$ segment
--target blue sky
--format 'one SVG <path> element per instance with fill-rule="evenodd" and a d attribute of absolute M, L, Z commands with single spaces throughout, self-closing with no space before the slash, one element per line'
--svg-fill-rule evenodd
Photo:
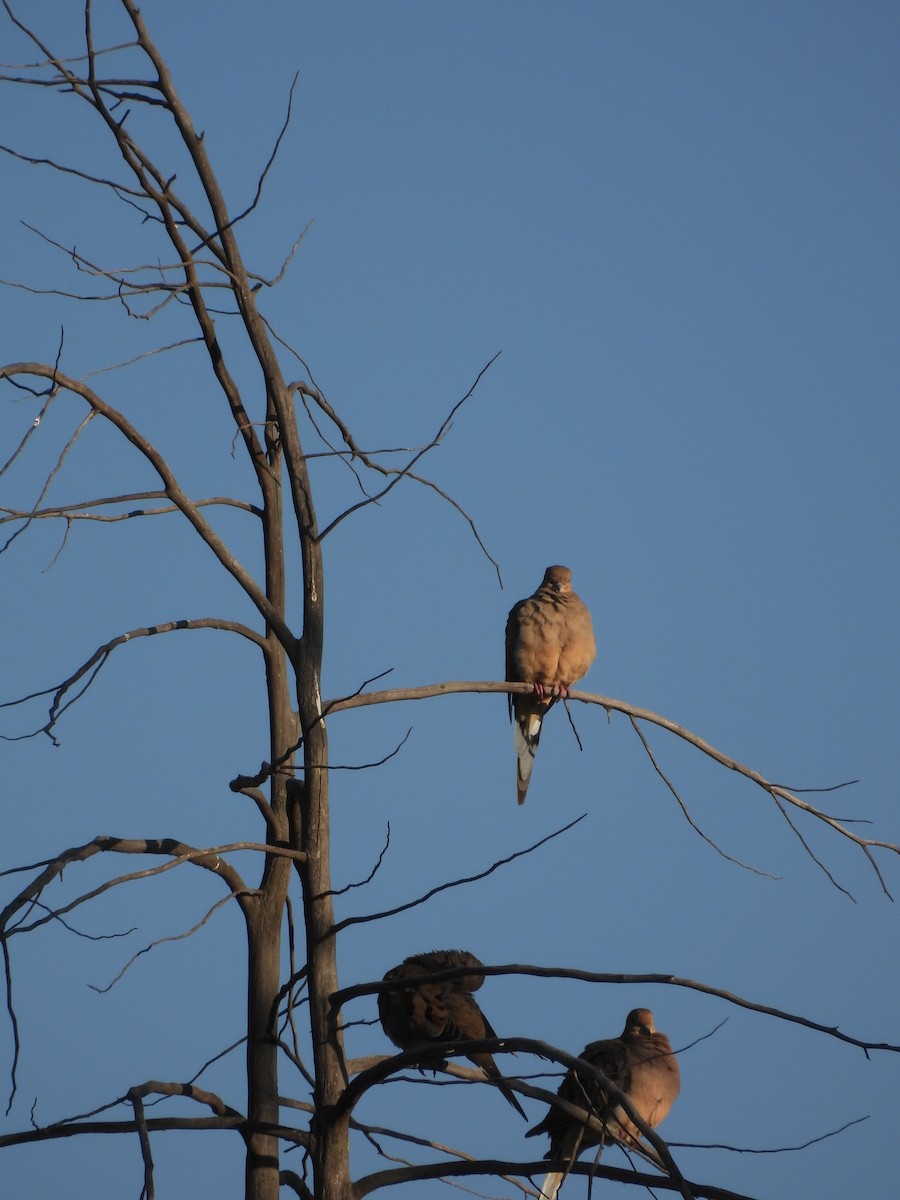
<path fill-rule="evenodd" d="M 899 9 L 888 3 L 257 4 L 147 4 L 143 10 L 237 212 L 251 200 L 299 71 L 292 123 L 258 211 L 242 227 L 244 260 L 270 276 L 312 220 L 284 281 L 260 302 L 365 448 L 422 446 L 497 351 L 502 352 L 423 469 L 467 510 L 502 571 L 504 589 L 461 518 L 431 492 L 406 485 L 341 525 L 325 543 L 328 613 L 325 694 L 337 697 L 390 668 L 389 686 L 500 677 L 505 613 L 560 561 L 593 611 L 600 652 L 584 688 L 659 711 L 776 781 L 801 788 L 861 781 L 821 802 L 864 832 L 897 843 L 897 518 Z M 774 880 L 727 863 L 690 829 L 623 718 L 577 707 L 581 754 L 560 712 L 548 719 L 525 808 L 515 807 L 513 740 L 500 697 L 463 696 L 337 715 L 329 728 L 335 764 L 380 760 L 413 727 L 404 751 L 379 770 L 334 775 L 335 885 L 366 878 L 391 827 L 390 852 L 372 883 L 339 900 L 339 917 L 382 910 L 481 869 L 587 813 L 576 829 L 502 871 L 389 921 L 351 927 L 339 951 L 343 985 L 376 978 L 410 952 L 459 944 L 488 961 L 689 977 L 878 1042 L 900 1043 L 897 914 L 860 852 L 808 820 L 800 830 L 855 902 L 833 889 L 766 796 L 661 733 L 648 733 L 658 760 L 709 837 Z M 897 1063 L 685 990 L 506 978 L 488 980 L 480 999 L 499 1033 L 547 1039 L 570 1051 L 619 1031 L 629 1007 L 646 1003 L 679 1049 L 728 1022 L 682 1056 L 683 1093 L 661 1132 L 672 1141 L 771 1149 L 812 1140 L 859 1116 L 869 1120 L 800 1154 L 678 1150 L 686 1175 L 759 1197 L 888 1197 L 896 1177 Z M 178 837 L 198 845 L 261 837 L 255 814 L 226 785 L 266 756 L 259 666 L 249 649 L 217 634 L 180 634 L 123 647 L 60 726 L 58 750 L 44 739 L 3 743 L 5 866 L 29 863 L 99 834 Z M 173 872 L 106 895 L 75 922 L 93 935 L 136 929 L 120 941 L 87 942 L 55 929 L 13 943 L 23 1046 L 18 1098 L 4 1129 L 93 1109 L 147 1078 L 184 1079 L 241 1034 L 243 949 L 237 914 L 217 912 L 198 934 L 143 955 L 109 994 L 96 993 L 142 945 L 187 930 L 220 898 L 202 873 Z M 76 527 L 58 558 L 62 530 L 37 524 L 2 555 L 3 700 L 55 684 L 108 638 L 133 627 L 195 615 L 250 619 L 246 601 L 173 518 Z M 7 160 L 0 197 L 0 277 L 41 287 L 90 288 L 23 220 L 104 265 L 145 262 L 162 252 L 127 210 L 79 183 Z M 167 454 L 192 496 L 253 493 L 200 353 L 186 348 L 90 380 Z M 115 304 L 84 305 L 9 289 L 2 291 L 2 360 L 53 360 L 64 327 L 63 369 L 79 377 L 186 336 L 176 313 L 130 322 Z M 522 1159 L 536 1151 L 515 1114 L 490 1092 L 394 1084 L 371 1095 L 357 1115 L 484 1155 Z M 136 1142 L 94 1139 L 3 1153 L 1 1175 L 17 1195 L 138 1196 L 141 1162 Z M 121 176 L 100 130 L 70 98 L 1 90 L 7 145 Z M 175 1135 L 156 1138 L 157 1196 L 242 1194 L 241 1146 L 225 1134 L 200 1147 Z M 155 486 L 145 467 L 94 421 L 67 459 L 49 494 L 60 502 Z M 83 413 L 61 400 L 2 484 L 4 506 L 27 506 Z M 351 474 L 324 459 L 313 475 L 323 525 L 358 497 Z M 81 5 L 28 5 L 54 45 L 78 53 Z M 248 567 L 260 564 L 251 522 L 226 512 L 217 525 Z M 2 461 L 35 417 L 29 402 L 4 394 Z M 253 364 L 222 320 L 223 339 L 251 408 L 261 404 Z M 240 1106 L 240 1063 L 232 1054 L 202 1079 Z M 388 1050 L 379 1028 L 360 1024 L 347 1035 L 352 1055 Z M 41 708 L 0 711 L 0 732 L 13 735 L 41 723 Z M 185 163 L 138 117 L 152 147 L 189 190 Z M 60 897 L 105 878 L 97 863 L 68 873 Z M 7 28 L 0 58 L 22 64 L 36 55 Z M 101 5 L 106 43 L 126 40 L 113 4 Z M 897 856 L 879 856 L 889 888 L 900 895 Z M 385 1165 L 360 1144 L 356 1174 Z M 284 1076 L 284 1094 L 305 1100 L 303 1081 Z M 347 1019 L 371 1020 L 375 1005 L 357 1001 Z"/>

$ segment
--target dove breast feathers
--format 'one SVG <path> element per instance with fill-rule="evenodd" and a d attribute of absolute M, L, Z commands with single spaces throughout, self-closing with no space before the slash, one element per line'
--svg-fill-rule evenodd
<path fill-rule="evenodd" d="M 618 1038 L 593 1042 L 587 1045 L 579 1057 L 602 1072 L 613 1085 L 626 1094 L 635 1111 L 652 1127 L 659 1125 L 668 1114 L 680 1090 L 679 1062 L 672 1051 L 668 1037 L 654 1028 L 651 1010 L 638 1008 L 629 1013 L 622 1035 Z M 583 1108 L 608 1125 L 608 1139 L 639 1139 L 639 1131 L 620 1105 L 613 1100 L 595 1077 L 569 1069 L 559 1089 L 560 1097 Z M 587 1129 L 558 1109 L 551 1108 L 543 1119 L 527 1136 L 548 1132 L 552 1141 L 548 1158 L 568 1157 L 607 1139 L 593 1130 Z"/>
<path fill-rule="evenodd" d="M 571 574 L 567 568 L 551 567 L 547 571 L 541 585 L 533 595 L 515 605 L 509 615 L 507 626 L 507 676 L 510 681 L 541 684 L 548 688 L 572 684 L 586 674 L 596 655 L 596 645 L 590 612 L 571 587 Z"/>

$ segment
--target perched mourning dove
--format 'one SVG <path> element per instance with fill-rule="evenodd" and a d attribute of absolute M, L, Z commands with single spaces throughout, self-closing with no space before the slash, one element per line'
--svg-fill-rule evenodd
<path fill-rule="evenodd" d="M 497 1036 L 472 995 L 484 983 L 483 964 L 474 954 L 460 950 L 438 950 L 406 958 L 403 963 L 387 972 L 383 979 L 399 981 L 400 987 L 378 993 L 379 1015 L 384 1032 L 393 1043 L 402 1050 L 422 1048 L 428 1051 L 422 1061 L 438 1062 L 442 1059 L 441 1046 L 458 1040 L 490 1038 Z M 498 1086 L 510 1104 L 526 1119 L 526 1115 L 513 1091 L 501 1081 L 502 1077 L 491 1054 L 480 1051 L 469 1056 Z M 472 967 L 472 973 L 450 979 L 406 985 L 402 981 L 451 967 Z"/>
<path fill-rule="evenodd" d="M 680 1071 L 668 1038 L 654 1029 L 652 1011 L 639 1007 L 628 1014 L 623 1032 L 619 1038 L 592 1042 L 578 1056 L 598 1069 L 628 1098 L 636 1112 L 652 1127 L 659 1125 L 667 1115 L 680 1090 Z M 562 1159 L 571 1164 L 585 1148 L 619 1141 L 628 1146 L 640 1138 L 640 1132 L 619 1104 L 612 1100 L 595 1078 L 579 1075 L 570 1068 L 558 1091 L 559 1097 L 582 1108 L 606 1126 L 605 1135 L 586 1127 L 559 1109 L 552 1106 L 541 1122 L 527 1132 L 526 1136 L 549 1133 L 550 1149 L 545 1157 L 552 1160 Z M 546 1200 L 554 1200 L 565 1176 L 564 1172 L 552 1171 L 545 1178 L 541 1191 Z"/>
<path fill-rule="evenodd" d="M 524 803 L 541 730 L 542 719 L 555 698 L 567 695 L 568 688 L 586 674 L 596 655 L 596 647 L 590 612 L 571 587 L 571 570 L 557 565 L 547 568 L 541 585 L 532 596 L 517 603 L 510 611 L 506 627 L 506 681 L 533 684 L 533 694 L 509 694 L 510 718 L 515 717 L 515 743 L 517 755 L 517 795 L 519 804 Z"/>

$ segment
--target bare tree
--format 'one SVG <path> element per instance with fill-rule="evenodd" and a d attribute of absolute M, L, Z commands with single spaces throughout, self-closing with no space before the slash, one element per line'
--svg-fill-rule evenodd
<path fill-rule="evenodd" d="M 4 552 L 41 522 L 62 526 L 62 546 L 79 524 L 104 528 L 140 518 L 180 517 L 197 540 L 197 549 L 240 589 L 249 619 L 197 615 L 115 632 L 95 648 L 75 650 L 77 664 L 50 688 L 5 700 L 6 713 L 43 703 L 47 714 L 20 735 L 55 738 L 58 725 L 111 659 L 142 638 L 207 631 L 240 639 L 253 650 L 264 677 L 268 740 L 257 771 L 232 778 L 230 788 L 253 805 L 259 821 L 257 840 L 193 846 L 177 836 L 99 835 L 74 846 L 49 845 L 44 861 L 5 872 L 15 885 L 1 916 L 8 1018 L 13 1039 L 8 1106 L 15 1102 L 20 1049 L 12 952 L 16 938 L 67 921 L 72 911 L 133 880 L 196 867 L 221 881 L 213 911 L 232 902 L 243 919 L 247 960 L 246 1097 L 231 1104 L 191 1079 L 132 1082 L 104 1109 L 0 1136 L 1 1147 L 107 1132 L 137 1138 L 144 1166 L 143 1197 L 155 1195 L 151 1136 L 166 1130 L 233 1130 L 245 1143 L 247 1200 L 273 1200 L 284 1186 L 301 1196 L 346 1200 L 407 1181 L 480 1175 L 505 1177 L 524 1194 L 537 1194 L 524 1180 L 544 1170 L 542 1162 L 473 1159 L 430 1140 L 437 1162 L 397 1165 L 354 1179 L 350 1138 L 405 1137 L 358 1123 L 354 1107 L 369 1090 L 419 1061 L 415 1051 L 348 1062 L 343 1045 L 344 1005 L 385 988 L 378 980 L 340 989 L 337 942 L 347 928 L 386 913 L 335 920 L 331 873 L 328 726 L 340 713 L 361 707 L 464 693 L 502 693 L 529 690 L 507 682 L 452 681 L 378 692 L 362 681 L 354 696 L 324 697 L 321 684 L 326 599 L 322 547 L 330 532 L 405 481 L 436 492 L 472 530 L 474 551 L 492 561 L 472 519 L 455 499 L 421 474 L 421 460 L 443 440 L 459 407 L 473 397 L 487 363 L 426 443 L 403 454 L 364 448 L 303 366 L 303 360 L 265 316 L 260 301 L 284 276 L 303 235 L 300 229 L 278 272 L 268 278 L 244 263 L 240 239 L 242 224 L 257 208 L 290 119 L 290 105 L 250 201 L 239 212 L 228 207 L 205 145 L 134 0 L 120 0 L 132 33 L 124 46 L 95 46 L 91 4 L 85 6 L 84 45 L 64 54 L 2 0 L 9 24 L 32 44 L 35 61 L 3 73 L 6 85 L 52 93 L 59 104 L 80 104 L 117 155 L 118 169 L 107 174 L 68 161 L 39 159 L 20 147 L 2 146 L 6 156 L 115 199 L 146 241 L 143 262 L 117 267 L 103 263 L 101 253 L 38 234 L 65 255 L 79 283 L 46 291 L 102 308 L 113 304 L 135 322 L 172 320 L 178 334 L 151 353 L 172 354 L 185 345 L 201 349 L 217 392 L 220 416 L 251 475 L 247 496 L 196 496 L 169 459 L 129 416 L 114 383 L 80 378 L 68 370 L 65 337 L 43 361 L 10 362 L 0 369 L 24 426 L 0 470 L 9 475 L 35 450 L 37 430 L 62 406 L 79 419 L 53 462 L 35 468 L 36 492 L 30 504 L 3 507 Z M 625 715 L 684 814 L 694 821 L 646 739 L 645 727 L 657 726 L 762 789 L 806 846 L 800 821 L 812 819 L 859 848 L 887 893 L 877 854 L 897 854 L 895 844 L 862 836 L 810 800 L 730 758 L 676 722 L 625 701 L 574 691 L 570 699 Z M 100 485 L 59 503 L 50 490 L 90 424 L 99 420 L 140 457 L 155 486 L 106 493 Z M 763 1006 L 707 984 L 668 975 L 615 976 L 522 964 L 492 964 L 485 973 L 582 979 L 593 983 L 650 982 L 699 991 L 812 1028 L 871 1052 L 900 1050 Z M 580 1162 L 572 1170 L 689 1196 L 728 1197 L 723 1188 L 686 1181 L 659 1135 L 641 1126 L 667 1176 Z M 518 1050 L 570 1068 L 575 1061 L 564 1049 L 530 1039 L 492 1039 L 449 1046 L 443 1081 L 483 1079 L 479 1071 L 456 1064 L 459 1055 Z M 317 454 L 339 465 L 357 492 L 323 527 L 318 518 L 309 466 Z M 223 532 L 223 512 L 253 521 L 260 569 L 250 569 Z M 103 882 L 60 901 L 52 887 L 98 855 L 111 865 Z M 285 1063 L 308 1083 L 309 1100 L 293 1102 L 296 1123 L 283 1122 Z M 151 1103 L 175 1097 L 190 1099 L 199 1115 L 147 1115 Z M 546 1090 L 519 1078 L 510 1085 L 521 1095 L 554 1100 Z M 240 357 L 253 363 L 254 386 L 238 384 Z M 284 1147 L 301 1148 L 304 1166 L 284 1165 Z M 149 351 L 117 365 L 137 369 Z M 300 908 L 290 902 L 294 879 L 300 883 Z"/>

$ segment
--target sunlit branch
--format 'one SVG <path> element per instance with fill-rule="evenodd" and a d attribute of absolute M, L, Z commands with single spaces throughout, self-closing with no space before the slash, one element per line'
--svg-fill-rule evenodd
<path fill-rule="evenodd" d="M 137 931 L 135 926 L 128 929 L 111 933 L 97 934 L 92 934 L 77 928 L 49 907 L 36 899 L 32 899 L 31 906 L 42 910 L 74 936 L 93 942 L 118 940 L 130 936 Z M 12 874 L 14 870 L 21 870 L 21 868 L 16 868 L 12 870 L 0 872 L 0 875 Z"/>
<path fill-rule="evenodd" d="M 118 195 L 124 195 L 139 199 L 145 199 L 144 193 L 138 189 L 132 188 L 127 185 L 85 172 L 80 169 L 71 167 L 51 159 L 37 157 L 17 151 L 6 145 L 0 145 L 0 152 L 31 165 L 40 166 L 46 166 L 57 172 L 70 175 L 90 184 L 108 188 Z M 31 82 L 26 80 L 17 80 L 14 82 Z"/>
<path fill-rule="evenodd" d="M 17 1145 L 35 1144 L 86 1135 L 110 1135 L 133 1134 L 139 1132 L 133 1119 L 132 1120 L 62 1123 L 0 1135 L 0 1148 Z M 173 1131 L 201 1131 L 234 1129 L 241 1133 L 245 1131 L 246 1123 L 243 1117 L 237 1117 L 153 1118 L 146 1122 L 148 1131 L 154 1132 Z M 287 1140 L 296 1141 L 297 1137 L 291 1137 Z"/>
<path fill-rule="evenodd" d="M 172 294 L 184 293 L 188 285 L 183 279 L 179 282 L 169 282 L 166 277 L 175 273 L 183 275 L 188 267 L 206 267 L 225 277 L 217 280 L 205 279 L 202 285 L 208 289 L 230 287 L 231 273 L 219 261 L 193 257 L 188 260 L 165 263 L 146 263 L 135 266 L 103 267 L 88 258 L 74 247 L 66 246 L 29 222 L 23 222 L 24 227 L 47 244 L 65 255 L 79 273 L 95 279 L 102 279 L 116 285 L 116 290 L 108 294 L 74 293 L 51 289 L 38 288 L 18 282 L 5 280 L 0 281 L 5 285 L 41 295 L 59 295 L 76 300 L 99 301 L 117 300 L 162 292 Z M 150 279 L 145 282 L 131 278 L 150 274 Z"/>
<path fill-rule="evenodd" d="M 256 1133 L 264 1133 L 295 1145 L 308 1146 L 310 1136 L 304 1131 L 280 1125 L 270 1125 L 250 1121 L 241 1114 L 205 1117 L 162 1117 L 147 1119 L 146 1124 L 148 1132 L 235 1130 L 244 1137 Z M 16 1145 L 33 1144 L 86 1135 L 118 1135 L 139 1132 L 134 1120 L 62 1123 L 0 1135 L 0 1148 Z"/>
<path fill-rule="evenodd" d="M 281 1187 L 290 1187 L 301 1200 L 314 1200 L 313 1194 L 296 1172 L 286 1169 L 281 1169 L 279 1173 L 279 1183 Z"/>
<path fill-rule="evenodd" d="M 16 520 L 64 519 L 74 521 L 82 520 L 109 523 L 143 517 L 174 513 L 180 511 L 177 505 L 172 504 L 151 508 L 132 509 L 126 512 L 111 514 L 102 514 L 85 511 L 93 508 L 164 498 L 167 493 L 160 491 L 150 491 L 100 498 L 35 510 L 16 510 L 0 505 L 0 525 Z M 263 514 L 258 506 L 235 498 L 223 496 L 205 498 L 191 502 L 198 508 L 213 506 L 231 507 L 259 517 Z"/>
<path fill-rule="evenodd" d="M 238 873 L 221 855 L 239 850 L 249 850 L 293 858 L 303 853 L 262 843 L 240 842 L 215 847 L 195 848 L 175 839 L 125 839 L 102 835 L 85 844 L 60 852 L 0 913 L 0 936 L 5 939 L 40 927 L 116 886 L 165 873 L 185 863 L 191 863 L 207 870 L 220 877 L 236 899 L 251 894 Z M 115 853 L 133 855 L 163 855 L 170 861 L 158 866 L 116 877 L 25 925 L 22 918 L 13 926 L 10 921 L 22 910 L 28 908 L 50 883 L 59 878 L 70 864 L 87 861 L 98 853 Z"/>
<path fill-rule="evenodd" d="M 141 1194 L 141 1200 L 155 1200 L 152 1151 L 144 1112 L 143 1099 L 137 1089 L 129 1093 L 129 1099 L 132 1105 L 144 1167 L 144 1182 Z"/>
<path fill-rule="evenodd" d="M 230 889 L 226 899 L 234 898 L 243 905 L 247 897 L 256 893 L 246 887 L 237 871 L 220 855 L 239 850 L 249 850 L 299 861 L 306 857 L 303 852 L 266 844 L 243 842 L 199 849 L 173 839 L 124 839 L 100 835 L 87 844 L 65 850 L 45 865 L 43 870 L 0 912 L 0 938 L 3 948 L 6 977 L 7 1008 L 14 1031 L 14 1048 L 11 1076 L 10 1106 L 17 1087 L 16 1079 L 20 1045 L 12 995 L 11 968 L 7 943 L 12 936 L 32 931 L 117 886 L 160 874 L 186 863 L 191 863 L 218 875 Z M 46 914 L 25 925 L 24 916 L 47 886 L 62 875 L 66 867 L 75 862 L 83 862 L 102 852 L 142 855 L 164 855 L 170 860 L 160 866 L 120 876 L 54 909 L 44 909 Z M 16 924 L 12 923 L 19 913 L 23 913 Z"/>
<path fill-rule="evenodd" d="M 892 897 L 872 853 L 872 849 L 882 849 L 900 856 L 900 846 L 883 840 L 859 836 L 836 819 L 785 788 L 768 781 L 762 774 L 720 751 L 692 731 L 657 713 L 621 700 L 571 689 L 568 698 L 603 707 L 608 713 L 619 712 L 635 721 L 641 721 L 661 727 L 699 750 L 714 761 L 749 780 L 771 796 L 776 802 L 780 799 L 819 820 L 861 848 L 873 869 L 885 895 Z M 463 693 L 498 693 L 529 694 L 532 690 L 531 685 L 506 682 L 466 681 L 451 681 L 435 684 L 354 695 L 327 701 L 324 706 L 324 715 L 370 705 L 423 699 Z"/>
<path fill-rule="evenodd" d="M 773 793 L 776 805 L 787 823 L 809 856 L 825 875 L 835 888 L 848 897 L 852 902 L 856 903 L 855 897 L 837 881 L 825 865 L 816 855 L 798 828 L 785 806 L 780 794 Z"/>
<path fill-rule="evenodd" d="M 94 369 L 81 377 L 85 380 L 117 370 L 125 369 L 149 358 L 188 346 L 202 345 L 202 338 L 198 336 L 190 336 L 168 344 L 145 351 L 127 360 Z"/>
<path fill-rule="evenodd" d="M 158 79 L 148 85 L 160 95 L 151 101 L 171 112 L 211 207 L 217 234 L 214 238 L 173 191 L 174 176 L 167 179 L 125 129 L 126 117 L 114 117 L 106 101 L 111 98 L 115 107 L 126 97 L 122 94 L 107 95 L 95 76 L 90 9 L 86 10 L 85 32 L 88 45 L 88 73 L 84 78 L 72 73 L 12 12 L 8 1 L 3 2 L 15 24 L 45 53 L 71 91 L 92 106 L 104 122 L 117 144 L 123 160 L 132 171 L 144 196 L 158 211 L 158 219 L 184 267 L 186 290 L 210 358 L 211 367 L 226 397 L 262 487 L 266 488 L 268 465 L 265 456 L 246 417 L 241 397 L 226 367 L 213 322 L 202 297 L 203 284 L 198 277 L 194 257 L 186 244 L 184 230 L 192 232 L 226 269 L 251 341 L 255 340 L 255 330 L 245 308 L 249 285 L 232 235 L 228 232 L 228 217 L 218 184 L 202 148 L 202 137 L 198 137 L 173 86 L 167 67 L 150 39 L 136 5 L 123 1 L 123 5 L 135 28 L 140 47 L 155 67 Z M 285 646 L 294 646 L 275 613 L 264 614 Z M 151 99 L 142 95 L 134 98 L 150 104 Z"/>
<path fill-rule="evenodd" d="M 0 467 L 0 477 L 4 474 L 24 451 L 29 441 L 40 427 L 53 401 L 58 393 L 51 389 L 43 393 L 43 403 L 40 411 L 21 438 L 9 457 Z M 11 381 L 16 387 L 22 387 L 18 380 Z M 28 389 L 36 399 L 38 394 Z"/>
<path fill-rule="evenodd" d="M 311 218 L 293 243 L 284 259 L 280 268 L 276 275 L 266 278 L 255 272 L 247 272 L 250 278 L 267 288 L 274 288 L 282 281 L 297 251 L 314 223 Z M 267 327 L 272 331 L 267 322 Z"/>

